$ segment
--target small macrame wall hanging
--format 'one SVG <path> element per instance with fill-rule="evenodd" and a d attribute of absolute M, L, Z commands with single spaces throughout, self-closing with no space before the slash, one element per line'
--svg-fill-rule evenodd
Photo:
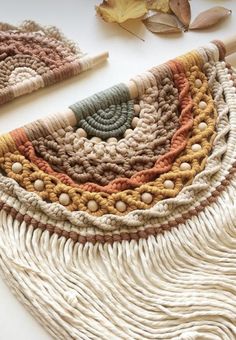
<path fill-rule="evenodd" d="M 54 339 L 159 339 L 170 340 L 236 339 L 236 178 L 236 71 L 224 61 L 226 49 L 222 42 L 217 41 L 168 62 L 132 79 L 128 84 L 120 84 L 92 96 L 73 105 L 62 115 L 36 121 L 2 136 L 0 140 L 0 207 L 0 266 L 2 274 L 18 298 L 50 333 Z"/>
<path fill-rule="evenodd" d="M 44 27 L 32 21 L 25 21 L 18 27 L 4 23 L 0 23 L 0 105 L 9 101 L 15 98 L 61 81 L 76 75 L 91 68 L 104 60 L 109 56 L 106 52 L 92 57 L 82 52 L 75 42 L 68 40 L 55 26 L 48 26 Z"/>

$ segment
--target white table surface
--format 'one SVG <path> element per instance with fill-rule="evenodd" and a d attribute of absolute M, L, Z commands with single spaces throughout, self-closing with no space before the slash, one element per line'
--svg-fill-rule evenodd
<path fill-rule="evenodd" d="M 224 6 L 233 10 L 233 15 L 225 22 L 214 29 L 209 29 L 204 32 L 188 32 L 182 35 L 165 36 L 158 36 L 149 32 L 139 23 L 127 23 L 126 27 L 134 31 L 146 41 L 141 41 L 125 31 L 115 24 L 106 24 L 100 18 L 96 17 L 94 7 L 100 1 L 86 0 L 0 0 L 1 21 L 17 24 L 26 19 L 34 20 L 44 25 L 56 25 L 69 37 L 78 42 L 82 49 L 90 54 L 108 50 L 110 54 L 109 62 L 103 64 L 95 69 L 51 87 L 40 90 L 34 93 L 17 99 L 5 105 L 0 108 L 0 133 L 6 132 L 21 125 L 44 116 L 50 113 L 61 111 L 69 105 L 87 96 L 120 82 L 125 81 L 149 68 L 188 51 L 198 46 L 203 45 L 214 39 L 223 39 L 236 33 L 236 1 L 232 0 L 219 1 L 207 0 L 191 0 L 193 17 L 201 11 L 217 4 Z M 8 289 L 4 282 L 0 278 L 0 340 L 47 340 L 52 339 L 21 305 Z M 236 53 L 227 59 L 236 67 Z"/>

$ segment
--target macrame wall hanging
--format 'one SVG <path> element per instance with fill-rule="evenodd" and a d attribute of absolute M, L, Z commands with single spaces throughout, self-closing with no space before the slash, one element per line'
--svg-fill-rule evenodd
<path fill-rule="evenodd" d="M 132 79 L 128 84 L 120 84 L 92 96 L 73 105 L 62 115 L 36 121 L 2 136 L 0 140 L 0 207 L 0 266 L 2 274 L 15 294 L 55 339 L 109 339 L 236 340 L 236 202 L 236 72 L 224 59 L 226 50 L 230 51 L 230 46 L 216 41 L 168 62 Z"/>
<path fill-rule="evenodd" d="M 32 21 L 25 21 L 18 27 L 4 23 L 0 23 L 0 105 L 9 101 L 15 98 L 61 81 L 76 75 L 91 68 L 104 60 L 109 56 L 106 52 L 92 57 L 82 52 L 75 42 L 67 39 L 56 27 L 52 26 L 44 27 Z"/>

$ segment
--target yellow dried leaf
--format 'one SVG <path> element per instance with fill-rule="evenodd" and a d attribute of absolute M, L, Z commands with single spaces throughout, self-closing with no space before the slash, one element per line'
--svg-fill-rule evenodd
<path fill-rule="evenodd" d="M 147 8 L 150 9 L 158 11 L 165 13 L 171 12 L 170 11 L 169 0 L 146 0 Z"/>
<path fill-rule="evenodd" d="M 96 10 L 98 14 L 102 17 L 104 21 L 112 23 L 112 22 L 121 23 L 129 19 L 134 19 L 142 17 L 147 11 L 146 5 L 145 1 L 141 0 L 105 0 L 98 6 L 96 6 Z"/>

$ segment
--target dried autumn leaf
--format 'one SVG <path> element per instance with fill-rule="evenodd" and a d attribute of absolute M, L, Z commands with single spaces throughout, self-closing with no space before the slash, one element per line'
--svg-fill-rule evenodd
<path fill-rule="evenodd" d="M 148 9 L 159 11 L 165 13 L 171 12 L 170 11 L 169 0 L 146 0 L 146 4 Z"/>
<path fill-rule="evenodd" d="M 112 22 L 121 23 L 129 19 L 134 19 L 139 18 L 144 15 L 147 11 L 146 5 L 144 1 L 142 0 L 105 0 L 98 6 L 96 6 L 96 10 L 98 14 L 102 17 L 104 21 L 108 22 Z"/>
<path fill-rule="evenodd" d="M 191 30 L 207 28 L 212 26 L 216 24 L 228 16 L 233 12 L 223 7 L 217 6 L 203 12 L 199 14 L 191 24 L 189 27 Z"/>
<path fill-rule="evenodd" d="M 143 22 L 145 25 L 151 32 L 156 33 L 178 33 L 182 31 L 180 27 L 178 26 L 178 22 L 175 16 L 168 14 L 158 12 L 158 13 L 155 14 L 150 16 L 143 20 Z"/>
<path fill-rule="evenodd" d="M 189 26 L 191 18 L 191 8 L 188 0 L 170 0 L 169 4 L 172 11 L 177 17 L 182 24 L 187 27 Z"/>

